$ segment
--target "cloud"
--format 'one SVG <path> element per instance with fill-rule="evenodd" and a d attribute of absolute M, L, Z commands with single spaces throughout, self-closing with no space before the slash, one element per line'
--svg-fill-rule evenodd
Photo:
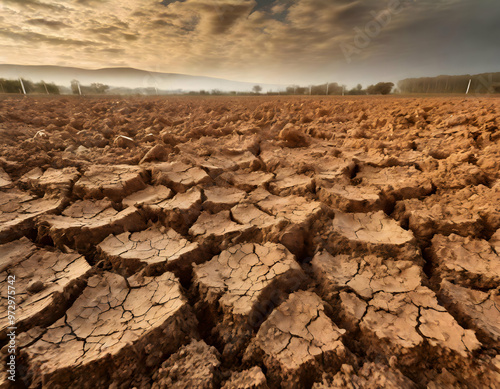
<path fill-rule="evenodd" d="M 140 34 L 134 34 L 122 33 L 121 36 L 127 41 L 135 41 L 139 39 L 140 38 Z"/>
<path fill-rule="evenodd" d="M 104 26 L 106 27 L 102 27 L 92 28 L 88 30 L 88 31 L 101 34 L 106 34 L 113 33 L 113 32 L 121 30 L 119 27 L 115 26 Z"/>
<path fill-rule="evenodd" d="M 46 2 L 37 0 L 2 0 L 3 4 L 10 5 L 17 7 L 32 9 L 58 10 L 63 10 L 67 8 L 53 1 Z"/>
<path fill-rule="evenodd" d="M 35 19 L 30 19 L 25 22 L 30 25 L 37 26 L 47 27 L 54 30 L 58 30 L 62 28 L 65 28 L 70 27 L 61 21 L 49 20 L 41 18 L 37 18 Z"/>
<path fill-rule="evenodd" d="M 76 3 L 84 5 L 93 7 L 105 4 L 106 3 L 110 1 L 108 0 L 76 0 Z"/>
<path fill-rule="evenodd" d="M 427 71 L 438 65 L 438 59 L 452 69 L 451 58 L 460 63 L 460 51 L 473 53 L 478 63 L 484 55 L 500 64 L 495 38 L 500 27 L 495 18 L 500 7 L 496 0 L 473 2 L 465 0 L 401 0 L 402 11 L 393 15 L 348 67 L 341 49 L 341 43 L 352 43 L 358 30 L 364 30 L 377 14 L 388 8 L 389 0 L 155 0 L 70 0 L 63 2 L 52 0 L 1 0 L 3 5 L 0 49 L 3 62 L 40 64 L 54 62 L 77 66 L 104 67 L 119 63 L 148 70 L 208 75 L 258 82 L 297 82 L 335 81 L 356 71 L 375 77 L 420 63 Z M 68 55 L 68 47 L 80 48 L 77 57 Z M 449 53 L 445 59 L 439 52 Z"/>
<path fill-rule="evenodd" d="M 46 43 L 50 45 L 59 46 L 85 46 L 98 44 L 96 42 L 90 41 L 79 40 L 54 36 L 47 35 L 29 31 L 18 32 L 1 28 L 0 31 L 0 36 L 14 40 L 18 43 L 23 43 L 23 42 L 31 44 L 40 43 Z"/>
<path fill-rule="evenodd" d="M 186 0 L 182 2 L 176 1 L 163 3 L 167 11 L 165 23 L 169 23 L 172 25 L 193 30 L 196 26 L 198 32 L 205 35 L 216 35 L 223 34 L 229 31 L 234 25 L 248 17 L 257 3 L 253 0 Z M 175 16 L 180 23 L 175 23 L 171 21 Z"/>
<path fill-rule="evenodd" d="M 202 12 L 204 13 L 200 27 L 207 33 L 216 35 L 225 33 L 239 21 L 249 16 L 249 15 L 255 6 L 255 1 L 246 1 L 242 3 L 237 3 L 230 1 L 224 2 L 214 2 L 209 5 L 203 2 L 198 3 L 201 7 Z"/>
<path fill-rule="evenodd" d="M 122 48 L 102 48 L 98 50 L 101 52 L 112 54 L 121 54 L 125 53 L 125 50 Z"/>

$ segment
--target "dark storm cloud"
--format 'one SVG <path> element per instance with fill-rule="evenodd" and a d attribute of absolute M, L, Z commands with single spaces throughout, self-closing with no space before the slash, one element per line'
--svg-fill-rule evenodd
<path fill-rule="evenodd" d="M 139 39 L 139 34 L 134 34 L 122 33 L 121 36 L 127 41 L 135 41 Z"/>
<path fill-rule="evenodd" d="M 47 27 L 51 29 L 58 30 L 62 28 L 66 28 L 69 26 L 68 25 L 60 21 L 49 20 L 41 18 L 36 18 L 38 19 L 30 19 L 26 21 L 26 23 L 31 25 L 38 26 Z"/>
<path fill-rule="evenodd" d="M 158 19 L 151 22 L 152 26 L 155 27 L 173 26 L 175 25 L 165 20 L 161 19 Z"/>
<path fill-rule="evenodd" d="M 297 26 L 297 27 L 313 31 L 325 31 L 332 36 L 337 35 L 346 31 L 365 21 L 370 18 L 370 11 L 378 10 L 383 7 L 384 2 L 372 0 L 361 1 L 349 0 L 302 0 L 294 4 L 289 8 L 287 20 Z"/>
<path fill-rule="evenodd" d="M 366 18 L 370 11 L 374 9 L 373 5 L 368 2 L 356 1 L 352 1 L 345 4 L 339 4 L 337 9 L 332 12 L 332 22 L 341 23 L 347 26 L 351 26 L 356 23 Z"/>
<path fill-rule="evenodd" d="M 125 50 L 120 48 L 103 48 L 98 50 L 101 52 L 111 54 L 121 54 L 125 53 Z"/>
<path fill-rule="evenodd" d="M 226 2 L 222 1 L 209 4 L 204 2 L 200 2 L 202 12 L 207 19 L 204 26 L 207 27 L 206 33 L 218 35 L 225 33 L 240 20 L 245 18 L 250 14 L 254 7 L 254 2 L 250 0 L 238 2 Z"/>
<path fill-rule="evenodd" d="M 18 32 L 10 30 L 4 29 L 0 29 L 0 35 L 6 38 L 10 38 L 17 41 L 22 42 L 27 42 L 31 44 L 36 43 L 46 43 L 57 46 L 83 46 L 92 45 L 96 44 L 96 42 L 72 39 L 46 35 L 30 31 L 24 31 Z"/>
<path fill-rule="evenodd" d="M 116 32 L 121 30 L 122 29 L 116 26 L 108 26 L 104 27 L 92 28 L 87 31 L 100 34 L 108 34 Z"/>
<path fill-rule="evenodd" d="M 149 22 L 144 27 L 150 30 L 162 31 L 163 32 L 168 29 L 170 31 L 184 34 L 194 30 L 200 19 L 200 16 L 197 14 L 187 15 L 169 12 L 161 12 L 155 15 L 156 17 Z"/>
<path fill-rule="evenodd" d="M 156 15 L 160 18 L 176 19 L 180 16 L 178 14 L 174 13 L 164 12 L 162 12 Z"/>
<path fill-rule="evenodd" d="M 162 0 L 161 2 L 160 0 L 160 4 L 166 6 L 167 6 L 173 3 L 181 3 L 185 1 L 186 0 Z"/>
<path fill-rule="evenodd" d="M 110 0 L 76 0 L 76 3 L 86 6 L 98 6 L 101 4 L 103 4 L 109 1 Z"/>
<path fill-rule="evenodd" d="M 62 5 L 56 4 L 52 1 L 45 2 L 37 0 L 1 0 L 6 4 L 10 4 L 26 8 L 36 9 L 61 10 L 67 9 Z"/>
<path fill-rule="evenodd" d="M 278 0 L 256 0 L 256 4 L 254 8 L 253 8 L 251 12 L 262 11 L 270 11 L 271 7 L 280 1 Z"/>

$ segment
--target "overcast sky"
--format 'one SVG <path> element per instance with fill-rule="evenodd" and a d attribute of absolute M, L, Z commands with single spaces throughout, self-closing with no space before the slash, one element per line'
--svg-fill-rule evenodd
<path fill-rule="evenodd" d="M 476 73 L 500 70 L 500 1 L 496 0 L 182 0 L 0 0 L 0 64 L 59 65 L 89 68 L 116 67 L 131 67 L 147 70 L 211 76 L 243 81 L 282 84 L 305 84 L 332 81 L 354 85 L 359 82 L 364 85 L 377 81 L 394 81 L 411 76 Z"/>

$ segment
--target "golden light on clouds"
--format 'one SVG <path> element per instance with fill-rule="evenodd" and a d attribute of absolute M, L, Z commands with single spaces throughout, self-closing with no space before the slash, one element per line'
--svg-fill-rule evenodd
<path fill-rule="evenodd" d="M 492 0 L 483 0 L 484 12 L 470 10 L 477 3 L 464 0 L 369 0 L 363 1 L 341 0 L 189 0 L 182 1 L 119 0 L 0 0 L 0 63 L 77 66 L 86 68 L 129 67 L 164 72 L 204 75 L 249 81 L 284 83 L 329 80 L 349 81 L 356 76 L 360 79 L 377 78 L 426 72 L 441 72 L 460 73 L 460 66 L 456 62 L 473 67 L 480 63 L 486 67 L 499 62 L 498 54 L 490 54 L 494 43 L 488 36 L 498 36 L 498 22 L 489 16 L 499 5 Z M 346 60 L 345 45 L 353 45 L 360 30 L 375 32 L 362 47 L 356 46 L 350 62 Z M 367 30 L 368 24 L 397 1 L 400 10 L 392 14 L 390 22 Z M 459 60 L 465 52 L 468 59 Z M 449 50 L 452 40 L 455 50 Z M 413 73 L 407 68 L 413 64 Z"/>

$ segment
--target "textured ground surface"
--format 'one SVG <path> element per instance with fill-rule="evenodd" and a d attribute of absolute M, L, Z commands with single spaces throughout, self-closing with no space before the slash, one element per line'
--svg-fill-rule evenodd
<path fill-rule="evenodd" d="M 7 303 L 7 279 L 16 276 L 18 387 L 31 388 L 239 388 L 243 389 L 288 388 L 500 388 L 500 99 L 491 98 L 229 98 L 101 99 L 65 98 L 0 99 L 0 285 L 3 308 Z M 0 342 L 2 367 L 7 358 L 7 315 L 0 313 Z M 0 388 L 9 387 L 2 369 Z"/>

